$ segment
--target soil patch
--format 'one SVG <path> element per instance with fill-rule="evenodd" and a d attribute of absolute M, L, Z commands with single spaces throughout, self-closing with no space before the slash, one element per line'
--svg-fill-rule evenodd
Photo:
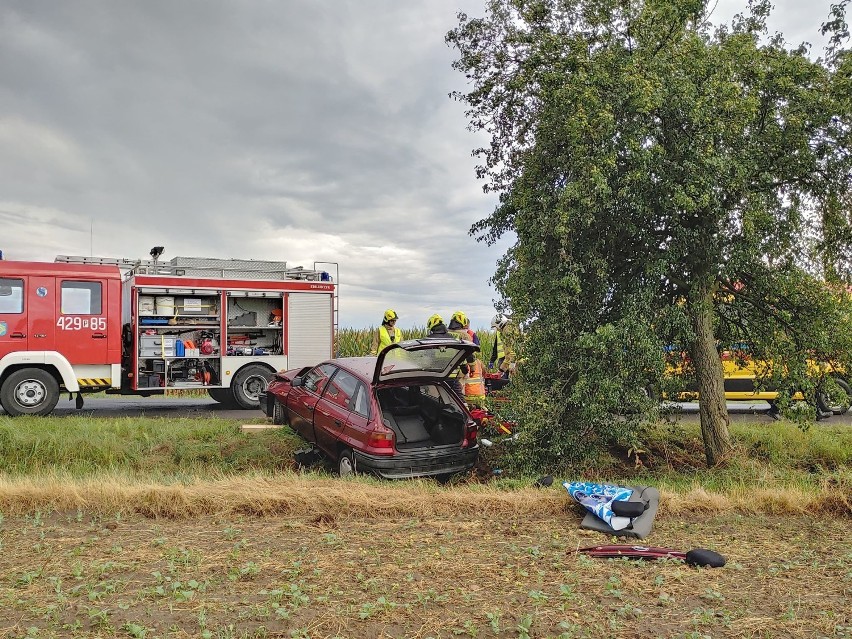
<path fill-rule="evenodd" d="M 723 569 L 697 569 L 673 560 L 651 562 L 593 559 L 573 553 L 579 547 L 611 542 L 604 535 L 578 530 L 581 513 L 560 510 L 552 515 L 382 516 L 378 508 L 376 516 L 306 513 L 299 516 L 202 516 L 189 519 L 151 519 L 138 515 L 107 517 L 76 510 L 5 518 L 0 525 L 0 637 L 86 637 L 103 636 L 158 637 L 590 637 L 852 637 L 852 549 L 845 526 L 829 519 L 727 512 L 697 516 L 686 513 L 661 514 L 649 543 L 686 550 L 700 546 L 722 552 L 729 562 Z"/>

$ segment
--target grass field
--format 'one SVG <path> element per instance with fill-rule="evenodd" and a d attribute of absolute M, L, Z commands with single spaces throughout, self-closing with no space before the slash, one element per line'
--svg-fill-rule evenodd
<path fill-rule="evenodd" d="M 291 452 L 304 444 L 287 430 L 244 435 L 228 420 L 50 418 L 0 420 L 0 637 L 619 637 L 825 637 L 852 638 L 852 547 L 847 534 L 852 518 L 852 435 L 847 427 L 820 423 L 804 433 L 791 424 L 733 424 L 739 455 L 728 469 L 704 470 L 696 424 L 660 425 L 638 458 L 614 451 L 614 458 L 557 480 L 581 478 L 660 485 L 662 498 L 653 533 L 644 543 L 686 550 L 702 546 L 719 551 L 729 560 L 723 569 L 697 569 L 672 560 L 649 562 L 591 559 L 575 554 L 577 547 L 611 542 L 606 536 L 578 529 L 582 516 L 561 487 L 534 489 L 530 477 L 491 477 L 487 456 L 481 468 L 447 487 L 428 481 L 339 480 L 323 470 L 296 472 Z"/>

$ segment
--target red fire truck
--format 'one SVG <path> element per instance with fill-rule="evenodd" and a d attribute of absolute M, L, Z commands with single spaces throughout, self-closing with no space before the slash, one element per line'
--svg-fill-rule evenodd
<path fill-rule="evenodd" d="M 308 365 L 332 357 L 338 322 L 337 263 L 315 262 L 311 270 L 271 261 L 176 257 L 167 262 L 159 260 L 163 247 L 154 247 L 151 260 L 58 256 L 55 262 L 0 261 L 0 404 L 8 415 L 46 415 L 53 411 L 61 395 L 76 397 L 76 408 L 83 408 L 83 393 L 99 392 L 147 396 L 175 389 L 204 389 L 216 401 L 249 409 L 259 407 L 259 398 L 274 371 Z"/>

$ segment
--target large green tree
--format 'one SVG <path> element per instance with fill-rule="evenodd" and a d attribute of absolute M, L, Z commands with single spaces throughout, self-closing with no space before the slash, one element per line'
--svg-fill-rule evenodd
<path fill-rule="evenodd" d="M 852 148 L 852 60 L 846 48 L 845 2 L 834 6 L 823 27 L 830 43 L 824 57 L 813 60 L 806 45 L 792 47 L 765 29 L 770 3 L 757 0 L 727 26 L 713 28 L 704 0 L 488 0 L 483 18 L 459 15 L 459 24 L 446 38 L 460 53 L 454 66 L 468 78 L 469 90 L 454 96 L 467 104 L 470 128 L 490 134 L 490 145 L 476 150 L 486 191 L 500 195 L 495 211 L 471 229 L 478 238 L 492 243 L 507 233 L 516 239 L 499 263 L 494 280 L 516 320 L 524 322 L 523 364 L 518 375 L 517 402 L 527 421 L 525 451 L 535 463 L 564 461 L 577 455 L 582 442 L 597 444 L 633 433 L 638 420 L 612 418 L 623 406 L 651 410 L 641 391 L 664 378 L 662 347 L 685 352 L 700 396 L 700 417 L 706 459 L 712 465 L 723 463 L 731 450 L 720 350 L 746 341 L 754 358 L 776 363 L 762 374 L 788 397 L 797 390 L 812 398 L 822 374 L 808 362 L 821 361 L 849 367 L 850 316 L 843 283 L 849 281 L 849 201 Z"/>

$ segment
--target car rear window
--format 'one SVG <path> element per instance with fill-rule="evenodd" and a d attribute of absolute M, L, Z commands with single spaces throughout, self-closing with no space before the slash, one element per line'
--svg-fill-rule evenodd
<path fill-rule="evenodd" d="M 454 348 L 433 348 L 409 351 L 401 348 L 391 350 L 386 353 L 383 365 L 383 373 L 391 370 L 395 372 L 420 370 L 429 372 L 440 373 L 446 370 L 451 361 L 458 357 L 458 350 Z"/>

